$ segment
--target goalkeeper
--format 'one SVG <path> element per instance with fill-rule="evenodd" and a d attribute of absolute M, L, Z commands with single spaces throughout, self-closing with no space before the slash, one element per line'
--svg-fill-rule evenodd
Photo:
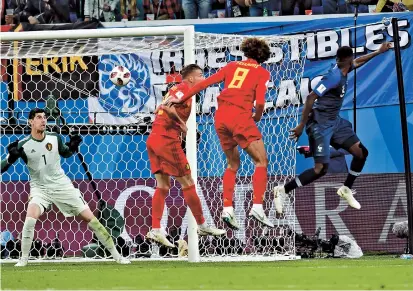
<path fill-rule="evenodd" d="M 30 111 L 29 116 L 29 121 L 31 128 L 31 134 L 20 142 L 17 140 L 8 145 L 8 155 L 5 159 L 1 161 L 1 173 L 4 173 L 18 158 L 22 158 L 28 167 L 30 176 L 30 192 L 28 208 L 22 232 L 22 241 L 21 243 L 22 255 L 19 261 L 15 266 L 20 267 L 27 266 L 29 253 L 32 243 L 36 221 L 51 205 L 53 202 L 66 217 L 77 216 L 87 223 L 89 227 L 100 241 L 110 252 L 117 263 L 129 265 L 130 261 L 119 254 L 110 235 L 105 228 L 97 219 L 87 205 L 78 189 L 74 187 L 71 181 L 65 174 L 60 163 L 60 156 L 67 158 L 73 155 L 78 149 L 79 145 L 82 140 L 80 136 L 76 135 L 71 137 L 69 143 L 63 144 L 61 137 L 54 133 L 45 132 L 47 119 L 44 110 L 36 108 Z"/>

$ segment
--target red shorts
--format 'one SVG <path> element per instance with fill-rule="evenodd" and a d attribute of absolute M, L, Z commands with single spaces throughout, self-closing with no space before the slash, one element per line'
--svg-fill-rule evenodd
<path fill-rule="evenodd" d="M 165 174 L 172 176 L 179 177 L 185 176 L 191 173 L 188 161 L 184 152 L 181 146 L 181 141 L 177 138 L 170 137 L 153 134 L 150 134 L 147 140 L 147 148 L 151 169 L 152 174 L 160 173 Z"/>
<path fill-rule="evenodd" d="M 248 112 L 241 112 L 232 110 L 228 108 L 221 108 L 216 112 L 215 119 L 215 128 L 221 144 L 222 149 L 225 151 L 233 148 L 239 145 L 243 149 L 249 146 L 251 142 L 262 139 L 262 135 L 259 130 L 255 122 L 252 117 L 252 113 Z"/>

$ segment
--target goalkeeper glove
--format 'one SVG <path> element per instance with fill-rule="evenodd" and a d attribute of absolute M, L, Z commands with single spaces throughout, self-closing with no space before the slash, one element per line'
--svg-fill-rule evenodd
<path fill-rule="evenodd" d="M 72 135 L 74 136 L 70 136 L 70 140 L 66 144 L 71 151 L 73 152 L 77 152 L 80 144 L 82 142 L 82 138 L 78 135 Z"/>
<path fill-rule="evenodd" d="M 19 150 L 18 145 L 19 140 L 16 140 L 8 145 L 7 147 L 8 153 L 8 158 L 7 160 L 8 164 L 12 164 L 20 158 L 23 152 L 23 148 L 22 146 Z"/>

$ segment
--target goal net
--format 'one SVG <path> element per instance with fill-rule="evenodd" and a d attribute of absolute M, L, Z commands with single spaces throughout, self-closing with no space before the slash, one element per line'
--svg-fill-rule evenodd
<path fill-rule="evenodd" d="M 195 62 L 203 68 L 207 78 L 229 62 L 242 59 L 240 44 L 246 36 L 194 33 L 192 27 L 184 27 L 139 28 L 68 31 L 36 32 L 35 40 L 32 33 L 2 34 L 1 53 L 1 134 L 2 158 L 6 157 L 8 144 L 31 133 L 27 125 L 28 112 L 35 107 L 46 108 L 49 114 L 48 130 L 58 132 L 66 142 L 69 134 L 80 134 L 83 139 L 79 149 L 98 189 L 94 189 L 77 155 L 62 160 L 62 167 L 96 215 L 111 233 L 120 251 L 131 258 L 185 258 L 190 252 L 199 252 L 201 259 L 234 260 L 261 260 L 290 259 L 295 256 L 294 233 L 295 225 L 294 194 L 285 203 L 285 213 L 281 216 L 275 213 L 272 188 L 295 176 L 295 143 L 288 139 L 288 130 L 297 125 L 300 100 L 300 86 L 306 54 L 305 38 L 295 36 L 264 36 L 271 48 L 271 58 L 263 66 L 271 72 L 263 118 L 258 124 L 263 135 L 269 162 L 267 191 L 265 195 L 264 208 L 268 217 L 275 225 L 274 229 L 265 228 L 248 217 L 252 202 L 252 177 L 254 166 L 249 157 L 241 152 L 241 166 L 238 172 L 234 196 L 235 215 L 241 227 L 238 231 L 227 230 L 226 236 L 219 238 L 197 236 L 193 229 L 179 183 L 173 181 L 166 203 L 161 225 L 171 241 L 180 247 L 172 251 L 146 241 L 145 236 L 151 227 L 151 205 L 156 183 L 150 171 L 146 142 L 154 118 L 153 113 L 170 87 L 181 81 L 180 71 L 184 65 Z M 222 175 L 227 165 L 214 128 L 214 113 L 217 107 L 217 98 L 223 83 L 206 89 L 196 97 L 195 115 L 188 122 L 189 132 L 182 144 L 190 160 L 207 223 L 221 228 L 225 227 L 221 220 L 222 202 Z M 85 223 L 76 218 L 65 219 L 54 206 L 43 214 L 37 223 L 31 256 L 38 259 L 108 258 Z M 20 250 L 20 240 L 30 192 L 28 169 L 20 159 L 2 176 L 1 189 L 2 231 L 12 233 L 3 257 L 18 258 Z M 112 68 L 121 64 L 131 71 L 131 80 L 125 87 L 117 87 L 108 79 Z"/>

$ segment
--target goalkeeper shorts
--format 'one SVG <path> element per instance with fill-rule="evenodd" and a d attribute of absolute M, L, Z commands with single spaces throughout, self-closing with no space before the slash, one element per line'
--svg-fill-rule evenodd
<path fill-rule="evenodd" d="M 29 205 L 33 203 L 39 206 L 41 210 L 41 213 L 51 208 L 52 204 L 55 204 L 61 213 L 66 217 L 77 216 L 83 211 L 89 208 L 88 204 L 84 200 L 82 195 L 79 190 L 73 186 L 67 188 L 61 189 L 43 189 L 32 187 L 30 191 L 29 201 Z"/>

